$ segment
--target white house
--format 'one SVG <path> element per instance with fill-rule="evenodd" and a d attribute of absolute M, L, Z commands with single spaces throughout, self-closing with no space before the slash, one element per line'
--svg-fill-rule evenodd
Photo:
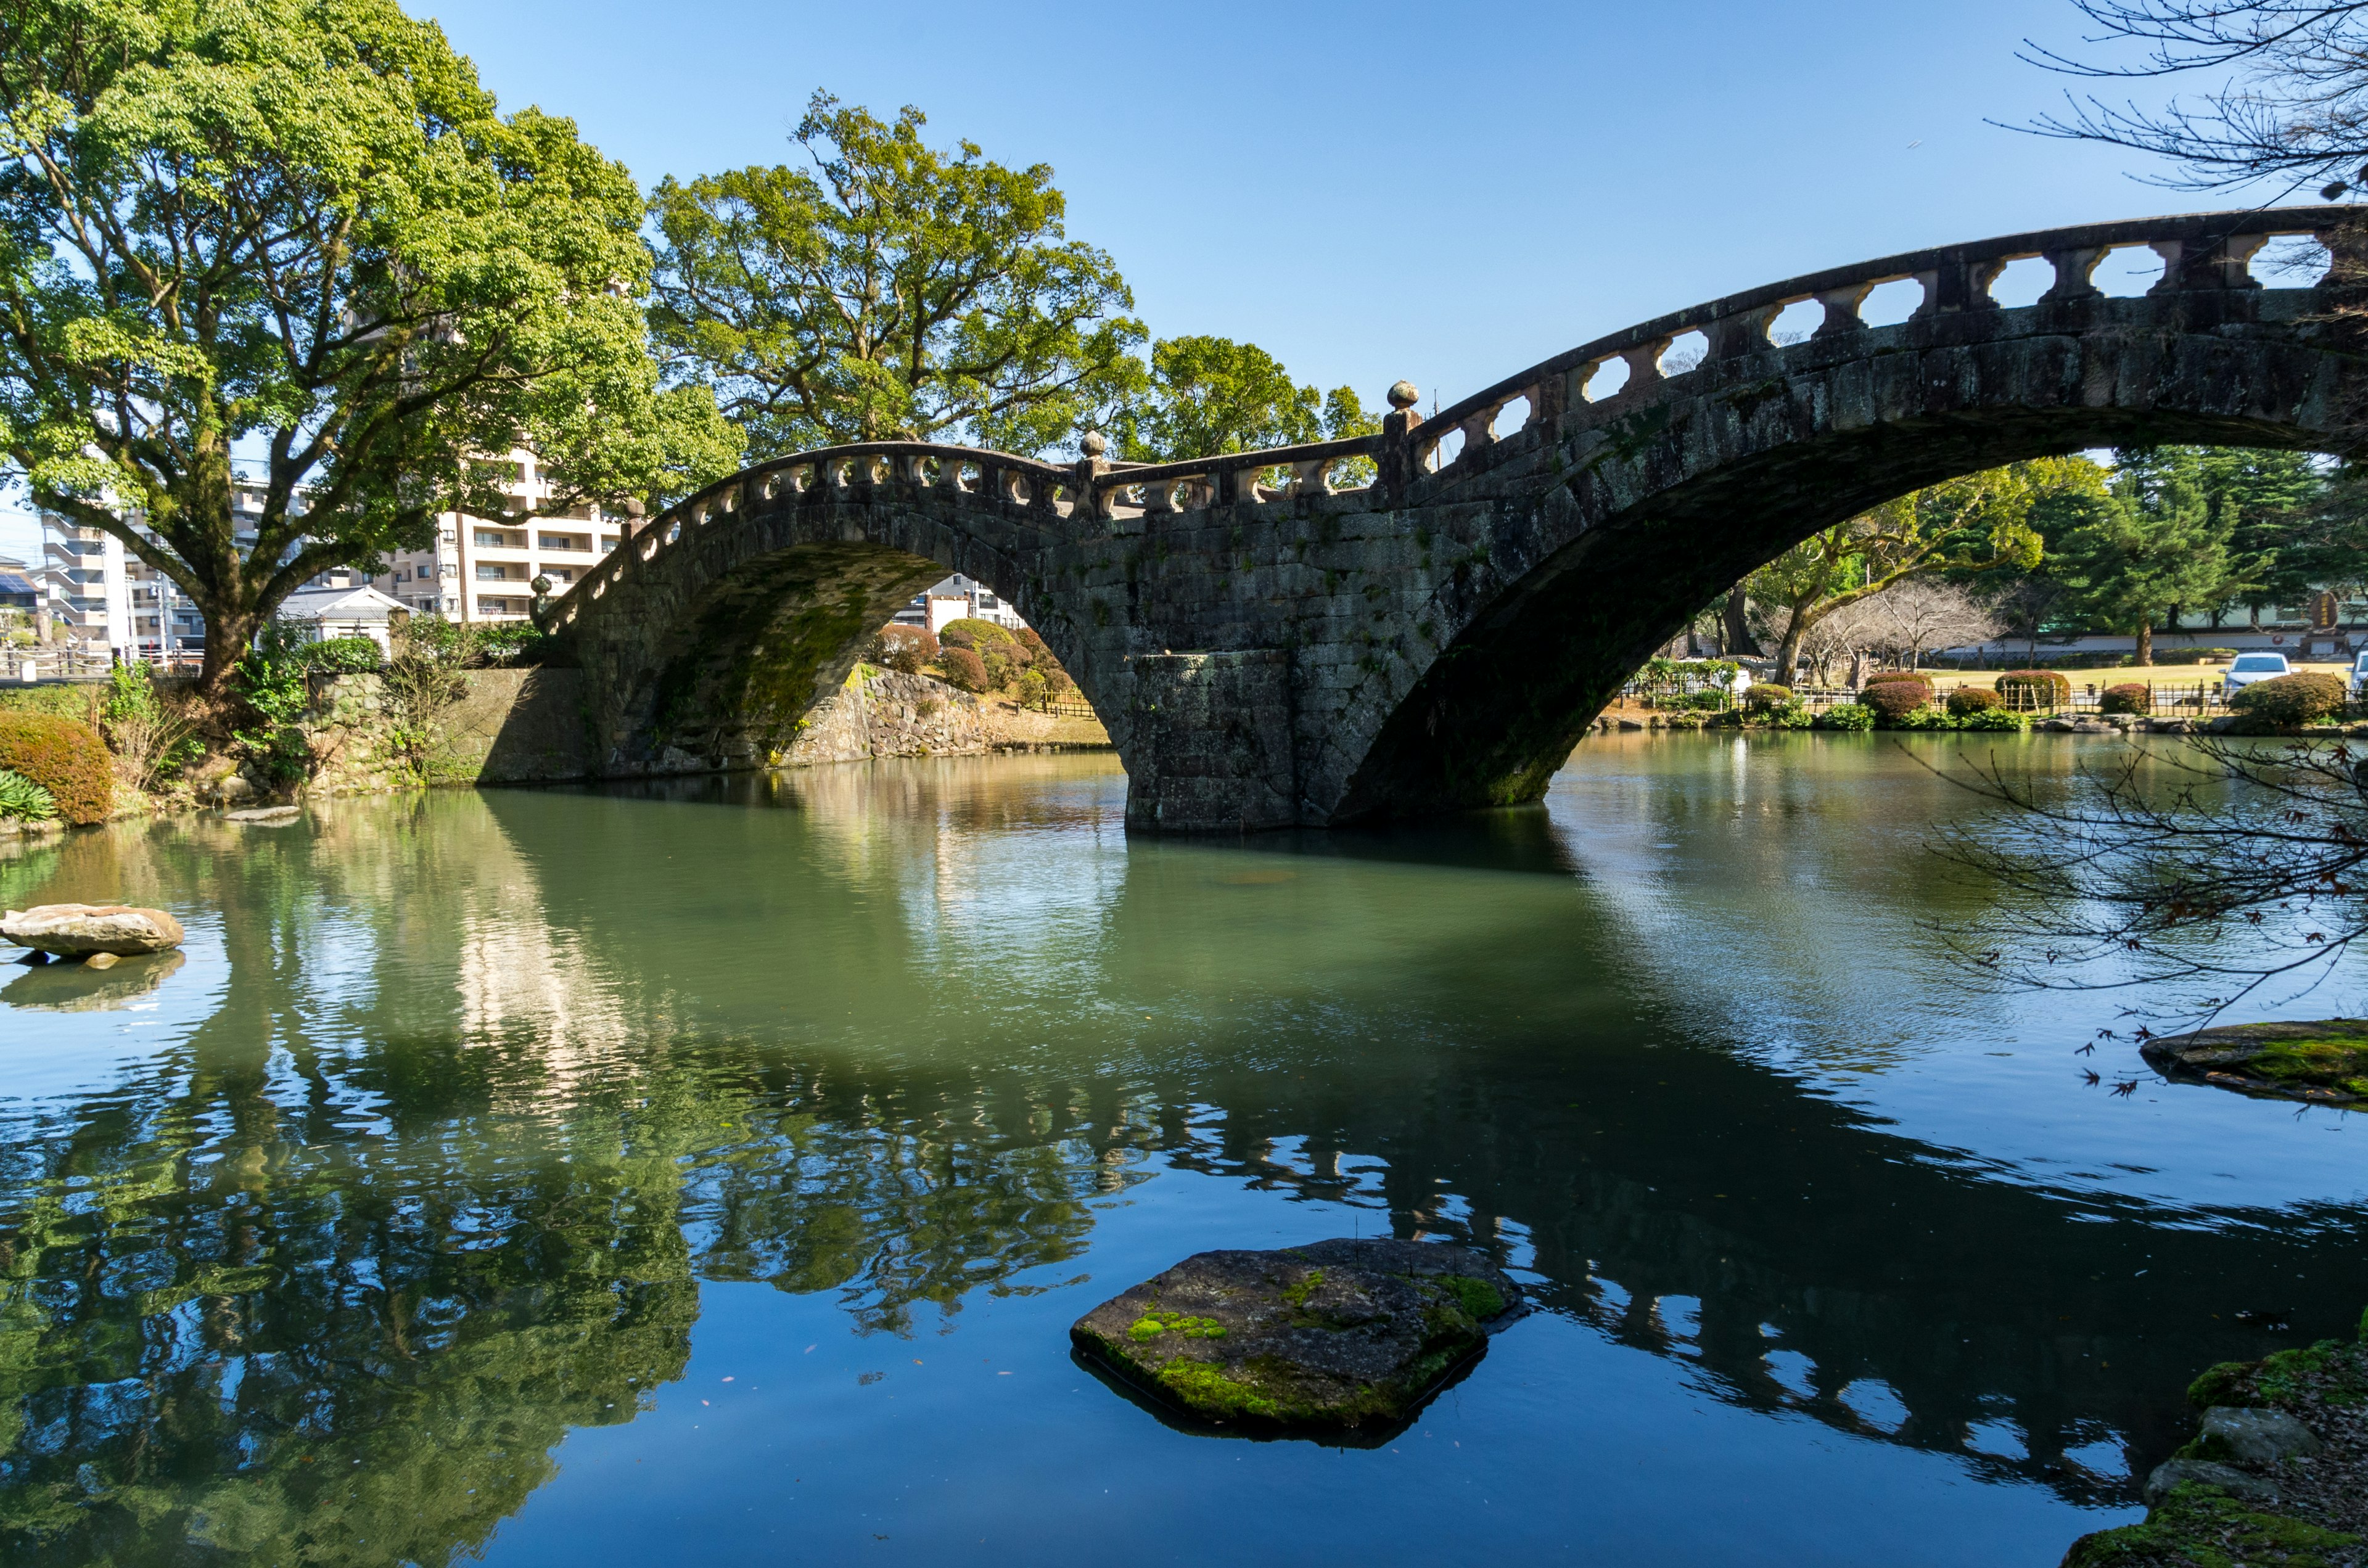
<path fill-rule="evenodd" d="M 366 637 L 377 644 L 382 654 L 392 654 L 392 629 L 408 619 L 413 611 L 400 601 L 374 588 L 367 585 L 343 588 L 308 588 L 290 595 L 279 611 L 277 619 L 300 630 L 306 642 L 324 642 L 341 638 Z"/>
<path fill-rule="evenodd" d="M 1026 626 L 1020 617 L 991 589 L 962 574 L 945 578 L 916 597 L 894 618 L 894 624 L 924 627 L 935 637 L 951 621 L 968 618 L 985 620 L 1016 631 Z"/>

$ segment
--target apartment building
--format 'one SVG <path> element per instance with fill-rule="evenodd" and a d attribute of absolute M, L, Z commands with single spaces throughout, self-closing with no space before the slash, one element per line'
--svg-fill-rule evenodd
<path fill-rule="evenodd" d="M 985 585 L 959 573 L 944 579 L 913 599 L 893 618 L 893 623 L 927 629 L 934 636 L 950 621 L 963 619 L 983 619 L 1016 631 L 1026 624 L 1011 607 Z"/>
<path fill-rule="evenodd" d="M 138 559 L 117 537 L 49 512 L 41 512 L 42 562 L 32 576 L 56 640 L 88 656 L 165 664 L 193 664 L 203 660 L 206 641 L 205 620 L 195 604 L 170 578 Z M 233 494 L 233 534 L 239 546 L 251 549 L 263 510 L 265 486 L 237 480 Z M 344 589 L 362 585 L 363 576 L 348 568 L 317 574 L 306 586 Z"/>
<path fill-rule="evenodd" d="M 533 512 L 547 504 L 553 490 L 532 452 L 518 449 L 507 457 L 514 474 L 501 488 L 513 502 L 507 516 L 487 518 L 450 512 L 438 517 L 435 540 L 425 550 L 397 552 L 389 562 L 390 571 L 370 580 L 370 585 L 410 608 L 465 622 L 518 621 L 529 618 L 536 576 L 549 576 L 553 596 L 561 593 L 642 526 L 642 518 L 611 515 L 593 506 L 579 506 L 560 517 L 534 517 Z"/>

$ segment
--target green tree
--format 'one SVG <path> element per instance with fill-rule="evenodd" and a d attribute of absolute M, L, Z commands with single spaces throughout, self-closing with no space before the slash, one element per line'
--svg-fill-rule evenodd
<path fill-rule="evenodd" d="M 2228 546 L 2237 523 L 2232 510 L 2208 504 L 2197 449 L 2174 448 L 2118 452 L 2114 477 L 2108 493 L 2065 492 L 2044 497 L 2032 508 L 2032 522 L 2050 540 L 2050 573 L 2070 591 L 2072 613 L 2135 634 L 2137 664 L 2151 665 L 2154 624 L 2180 606 L 2218 604 L 2234 578 Z"/>
<path fill-rule="evenodd" d="M 988 160 L 966 140 L 951 154 L 924 144 L 922 113 L 907 106 L 892 125 L 817 92 L 792 135 L 814 166 L 752 166 L 655 188 L 649 204 L 660 235 L 654 326 L 674 382 L 708 385 L 761 457 L 853 440 L 963 438 L 1030 454 L 1064 442 L 1141 384 L 1143 325 L 1130 316 L 1133 299 L 1108 254 L 1064 235 L 1065 201 L 1045 164 L 1017 170 Z"/>
<path fill-rule="evenodd" d="M 553 507 L 680 489 L 733 466 L 731 432 L 700 394 L 661 396 L 636 298 L 648 271 L 631 176 L 579 141 L 572 122 L 529 109 L 506 119 L 435 25 L 406 17 L 392 0 L 273 0 L 201 6 L 181 0 L 27 0 L 0 15 L 0 457 L 41 506 L 109 533 L 191 596 L 209 624 L 204 690 L 216 692 L 279 601 L 316 573 L 425 542 L 440 509 L 502 510 L 501 465 L 476 460 L 530 444 L 559 483 Z M 253 534 L 233 529 L 233 457 L 253 461 L 265 493 Z"/>
<path fill-rule="evenodd" d="M 1283 364 L 1257 345 L 1204 335 L 1159 340 L 1153 347 L 1149 382 L 1144 394 L 1113 415 L 1121 456 L 1133 461 L 1168 461 L 1377 433 L 1380 422 L 1366 412 L 1352 388 L 1342 386 L 1327 393 L 1293 381 Z"/>
<path fill-rule="evenodd" d="M 2041 560 L 2044 536 L 2030 524 L 2034 503 L 2042 495 L 2063 491 L 2102 490 L 2102 472 L 2080 458 L 2034 460 L 1979 472 L 1919 490 L 1810 537 L 1753 574 L 1746 582 L 1748 598 L 1774 609 L 1781 623 L 1777 670 L 1794 670 L 1808 633 L 1830 616 L 1914 576 L 1945 572 L 1966 578 L 2030 569 Z"/>

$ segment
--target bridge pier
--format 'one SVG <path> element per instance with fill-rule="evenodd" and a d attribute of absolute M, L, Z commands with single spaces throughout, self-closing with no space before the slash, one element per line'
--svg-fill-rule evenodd
<path fill-rule="evenodd" d="M 1300 819 L 1294 755 L 1295 709 L 1292 654 L 1285 649 L 1137 655 L 1129 661 L 1133 673 L 1126 824 L 1131 830 L 1178 833 L 1247 832 L 1294 825 Z"/>

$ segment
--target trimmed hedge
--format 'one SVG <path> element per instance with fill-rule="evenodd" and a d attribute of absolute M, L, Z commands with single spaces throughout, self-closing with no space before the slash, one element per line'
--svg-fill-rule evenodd
<path fill-rule="evenodd" d="M 1994 692 L 1976 687 L 1960 687 L 1950 693 L 1946 705 L 1950 715 L 1962 719 L 1978 713 L 1998 710 L 2002 699 Z"/>
<path fill-rule="evenodd" d="M 2284 727 L 2312 722 L 2342 712 L 2348 700 L 2344 680 L 2337 676 L 2317 673 L 2292 674 L 2243 687 L 2230 699 L 2231 710 Z"/>
<path fill-rule="evenodd" d="M 1861 704 L 1873 710 L 1881 721 L 1895 722 L 1930 704 L 1934 691 L 1929 683 L 1918 677 L 1887 679 L 1867 685 L 1859 695 Z"/>
<path fill-rule="evenodd" d="M 1746 708 L 1754 710 L 1763 710 L 1790 705 L 1794 699 L 1791 687 L 1772 682 L 1756 683 L 1747 689 L 1744 699 Z"/>
<path fill-rule="evenodd" d="M 104 823 L 112 808 L 114 769 L 104 741 L 90 724 L 44 714 L 0 712 L 0 767 L 28 778 L 50 792 L 61 816 L 73 824 Z"/>
<path fill-rule="evenodd" d="M 2106 688 L 2100 696 L 2100 711 L 2106 714 L 2145 714 L 2150 712 L 2152 704 L 2151 687 L 2144 683 L 2120 683 Z"/>
<path fill-rule="evenodd" d="M 1926 676 L 1919 672 L 1901 671 L 1879 671 L 1866 676 L 1864 683 L 1868 687 L 1879 683 L 1911 681 L 1930 684 Z"/>
<path fill-rule="evenodd" d="M 2068 706 L 2072 685 L 2067 677 L 2054 670 L 2025 669 L 2007 672 L 1999 676 L 1992 685 L 2003 702 L 2010 705 L 2053 707 Z"/>
<path fill-rule="evenodd" d="M 1873 727 L 1875 714 L 1873 708 L 1861 704 L 1839 704 L 1827 710 L 1815 720 L 1816 728 L 1846 731 L 1867 731 Z"/>

